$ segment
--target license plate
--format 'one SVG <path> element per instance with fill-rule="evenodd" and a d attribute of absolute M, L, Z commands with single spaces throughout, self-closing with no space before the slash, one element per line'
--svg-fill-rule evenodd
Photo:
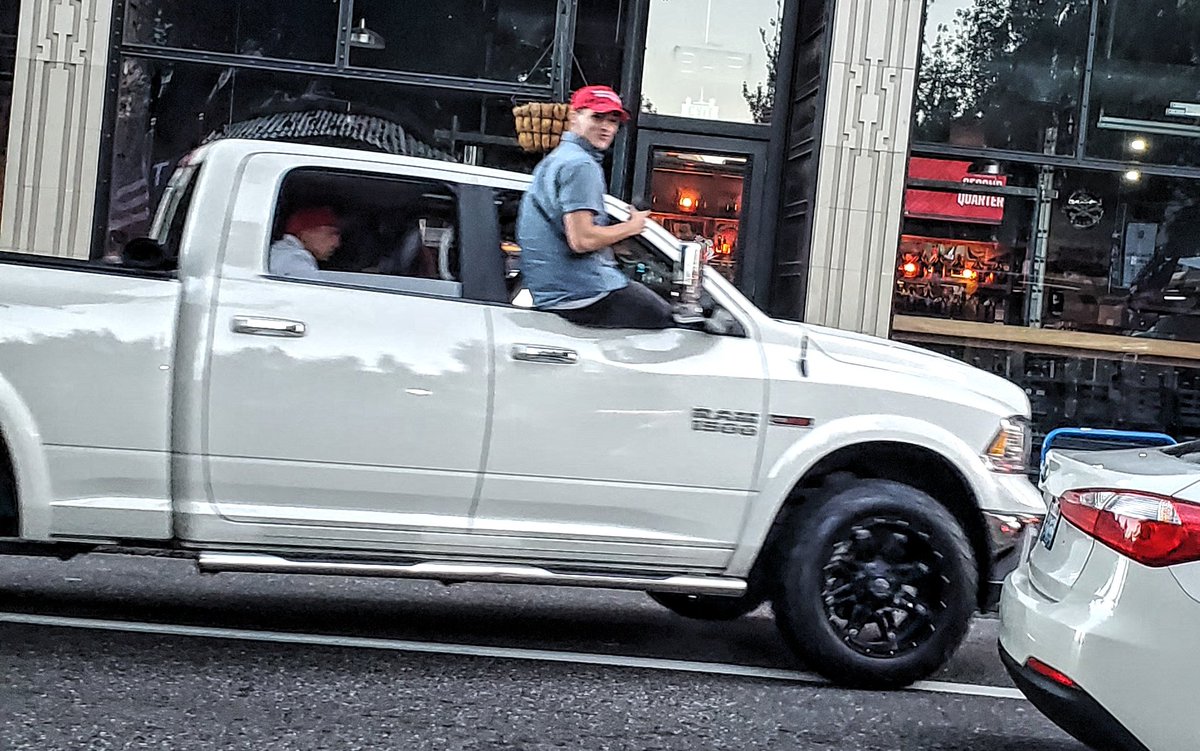
<path fill-rule="evenodd" d="M 1051 549 L 1054 542 L 1058 524 L 1061 516 L 1060 504 L 1056 501 L 1051 504 L 1042 526 L 1039 540 L 1047 549 Z"/>

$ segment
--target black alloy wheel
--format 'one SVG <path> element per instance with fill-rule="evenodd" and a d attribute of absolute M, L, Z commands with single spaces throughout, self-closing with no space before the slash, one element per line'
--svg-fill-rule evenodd
<path fill-rule="evenodd" d="M 896 688 L 926 678 L 945 664 L 964 638 L 977 605 L 977 567 L 966 535 L 952 514 L 928 494 L 895 481 L 868 479 L 838 485 L 806 501 L 791 518 L 791 527 L 781 541 L 772 599 L 776 621 L 785 640 L 805 665 L 841 685 L 870 688 Z"/>
<path fill-rule="evenodd" d="M 929 534 L 917 530 L 904 520 L 892 517 L 873 517 L 855 523 L 845 529 L 845 536 L 834 545 L 832 554 L 823 568 L 824 584 L 821 594 L 830 625 L 846 644 L 861 654 L 872 657 L 892 657 L 917 647 L 936 631 L 938 616 L 946 610 L 945 596 L 949 583 L 943 563 L 944 557 L 931 543 Z"/>

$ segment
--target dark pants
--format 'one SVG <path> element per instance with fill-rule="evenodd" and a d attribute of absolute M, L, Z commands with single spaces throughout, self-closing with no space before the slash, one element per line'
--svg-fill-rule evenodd
<path fill-rule="evenodd" d="M 605 328 L 661 329 L 674 327 L 671 306 L 661 297 L 639 282 L 631 281 L 626 287 L 612 292 L 600 300 L 584 308 L 552 311 L 572 322 L 582 326 Z"/>

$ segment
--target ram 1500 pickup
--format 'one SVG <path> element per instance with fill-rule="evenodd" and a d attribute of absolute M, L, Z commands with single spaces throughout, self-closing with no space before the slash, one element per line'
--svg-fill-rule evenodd
<path fill-rule="evenodd" d="M 163 549 L 194 557 L 201 572 L 278 572 L 619 588 L 642 591 L 683 616 L 730 620 L 769 602 L 783 636 L 804 664 L 847 686 L 904 686 L 937 670 L 957 648 L 1025 526 L 1037 523 L 1045 506 L 1025 475 L 1030 443 L 1028 397 L 1013 384 L 955 360 L 900 343 L 768 317 L 711 269 L 695 274 L 698 246 L 680 241 L 655 224 L 614 248 L 621 268 L 675 304 L 697 310 L 696 322 L 661 331 L 587 329 L 527 305 L 512 226 L 528 176 L 465 165 L 306 145 L 224 139 L 199 148 L 180 164 L 161 199 L 149 236 L 131 241 L 119 266 L 4 253 L 0 263 L 0 549 L 18 554 Z M 342 246 L 317 272 L 300 277 L 272 273 L 268 254 L 288 211 L 331 203 L 342 216 Z M 610 197 L 607 209 L 616 221 L 628 217 L 630 206 Z"/>

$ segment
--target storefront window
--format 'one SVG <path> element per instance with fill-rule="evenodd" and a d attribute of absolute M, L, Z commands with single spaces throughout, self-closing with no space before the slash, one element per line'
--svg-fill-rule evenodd
<path fill-rule="evenodd" d="M 1090 20 L 1090 0 L 1048 0 L 1039 3 L 1020 0 L 928 0 L 912 137 L 917 141 L 1068 155 L 1074 153 L 1081 88 Z"/>
<path fill-rule="evenodd" d="M 125 19 L 124 39 L 125 43 L 334 64 L 338 40 L 338 2 L 329 0 L 206 0 L 202 2 L 180 2 L 176 0 L 127 0 Z"/>
<path fill-rule="evenodd" d="M 309 143 L 443 159 L 453 158 L 434 132 L 450 128 L 454 119 L 464 131 L 483 129 L 483 113 L 507 111 L 510 101 L 484 98 L 464 92 L 412 92 L 392 84 L 247 69 L 126 57 L 122 59 L 113 148 L 107 241 L 99 253 L 114 259 L 127 241 L 146 234 L 155 207 L 180 157 L 199 145 L 216 137 L 229 136 Z"/>
<path fill-rule="evenodd" d="M 643 78 L 642 111 L 664 115 L 747 123 L 769 123 L 772 116 L 776 68 L 780 39 L 781 0 L 651 0 Z"/>
<path fill-rule="evenodd" d="M 964 182 L 963 193 L 912 189 L 906 191 L 904 228 L 897 257 L 895 311 L 898 315 L 1036 327 L 1048 329 L 1200 342 L 1200 182 L 1144 175 L 1136 172 L 1070 170 L 1011 165 L 1003 175 L 988 175 L 990 184 L 969 171 L 976 163 L 914 157 L 910 162 L 909 181 Z M 972 184 L 1035 186 L 1040 182 L 1049 190 L 1030 196 L 999 196 L 970 192 Z"/>
<path fill-rule="evenodd" d="M 1044 326 L 1185 341 L 1200 341 L 1200 185 L 1192 180 L 1142 176 L 1134 177 L 1137 173 L 1102 173 L 1075 170 L 1059 172 L 1059 197 L 1055 201 L 1047 260 L 1048 295 Z M 1078 207 L 1087 206 L 1090 210 L 1082 213 Z"/>
<path fill-rule="evenodd" d="M 1100 0 L 1100 14 L 1091 91 L 1091 117 L 1087 149 L 1088 155 L 1103 158 L 1195 166 L 1200 160 L 1200 47 L 1200 0 Z"/>
<path fill-rule="evenodd" d="M 359 67 L 446 75 L 502 81 L 549 85 L 555 32 L 556 0 L 440 0 L 436 2 L 398 4 L 393 0 L 355 0 L 353 8 L 356 33 L 351 45 L 350 64 Z"/>
<path fill-rule="evenodd" d="M 1027 199 L 969 192 L 972 185 L 1019 187 L 1033 183 L 1033 176 L 1023 171 L 1014 174 L 988 175 L 972 162 L 914 157 L 910 160 L 909 179 L 963 184 L 963 192 L 910 189 L 905 193 L 904 226 L 898 253 L 894 310 L 899 314 L 993 323 L 1022 323 L 1024 295 L 1023 270 L 1033 227 L 1033 203 Z"/>
<path fill-rule="evenodd" d="M 587 84 L 603 84 L 618 88 L 621 80 L 621 68 L 625 53 L 629 4 L 628 0 L 590 0 L 578 4 L 574 48 L 576 65 L 572 73 L 572 90 Z"/>
<path fill-rule="evenodd" d="M 656 149 L 653 153 L 651 188 L 652 217 L 678 238 L 687 241 L 700 241 L 708 247 L 708 264 L 732 282 L 736 282 L 737 265 L 740 258 L 739 230 L 741 222 L 745 181 L 749 175 L 749 160 L 745 157 L 693 152 L 671 149 Z"/>

